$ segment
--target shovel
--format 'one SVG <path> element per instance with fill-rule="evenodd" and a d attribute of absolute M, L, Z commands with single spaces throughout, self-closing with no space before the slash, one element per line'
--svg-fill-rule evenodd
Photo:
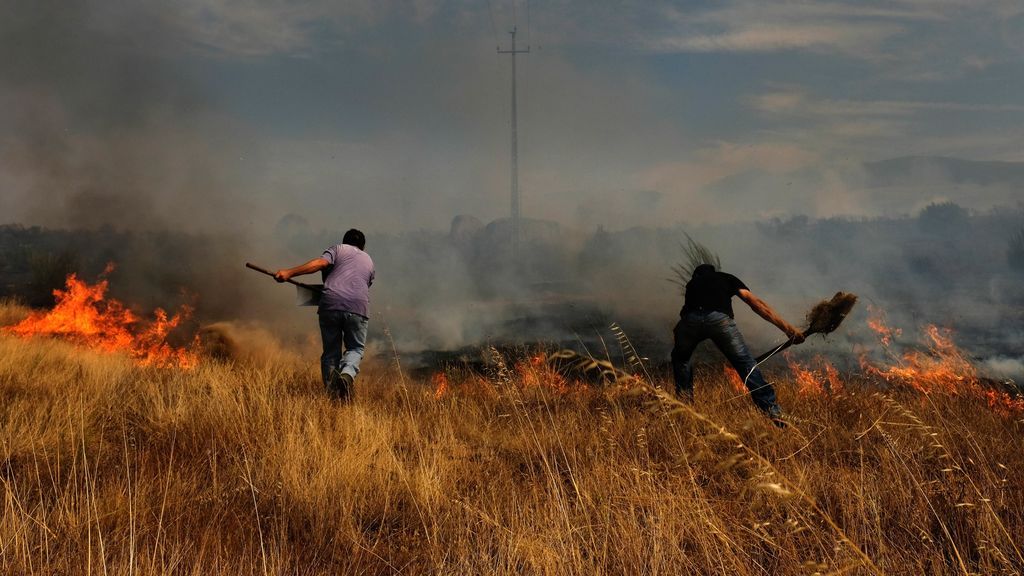
<path fill-rule="evenodd" d="M 296 305 L 301 306 L 318 306 L 323 289 L 323 285 L 319 284 L 304 284 L 290 279 L 285 281 L 296 286 Z M 274 273 L 257 265 L 247 262 L 246 267 L 273 277 Z"/>

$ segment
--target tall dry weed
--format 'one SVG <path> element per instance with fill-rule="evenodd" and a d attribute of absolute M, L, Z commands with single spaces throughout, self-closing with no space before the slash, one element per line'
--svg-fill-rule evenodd
<path fill-rule="evenodd" d="M 637 363 L 630 371 L 593 361 L 602 377 L 574 383 L 531 358 L 510 362 L 497 353 L 490 376 L 450 372 L 450 388 L 438 398 L 430 382 L 399 381 L 393 357 L 368 358 L 352 405 L 335 404 L 321 391 L 315 358 L 284 355 L 278 363 L 207 361 L 190 371 L 138 367 L 126 358 L 95 354 L 58 342 L 0 337 L 0 482 L 4 490 L 0 524 L 0 572 L 14 574 L 254 574 L 503 574 L 668 574 L 691 573 L 768 574 L 1016 574 L 1024 568 L 1017 536 L 1024 527 L 1020 423 L 959 396 L 920 397 L 866 392 L 854 382 L 838 395 L 801 397 L 785 381 L 779 384 L 780 399 L 795 418 L 793 428 L 778 432 L 718 375 L 699 379 L 696 406 L 678 406 Z"/>

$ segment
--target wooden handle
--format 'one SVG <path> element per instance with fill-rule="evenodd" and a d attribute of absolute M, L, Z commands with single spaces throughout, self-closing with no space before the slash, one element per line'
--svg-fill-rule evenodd
<path fill-rule="evenodd" d="M 273 277 L 275 273 L 252 263 L 246 261 L 245 266 L 248 268 Z M 297 282 L 289 278 L 286 282 L 297 286 L 316 291 L 323 290 L 320 287 Z"/>
<path fill-rule="evenodd" d="M 254 264 L 247 262 L 245 264 L 246 267 L 268 275 L 274 276 L 274 272 L 268 270 Z"/>
<path fill-rule="evenodd" d="M 795 344 L 791 339 L 785 343 L 779 347 L 779 346 L 758 356 L 755 360 L 758 363 L 762 362 L 769 357 L 782 351 Z M 804 333 L 805 338 L 810 336 L 816 333 L 815 331 L 809 331 Z"/>

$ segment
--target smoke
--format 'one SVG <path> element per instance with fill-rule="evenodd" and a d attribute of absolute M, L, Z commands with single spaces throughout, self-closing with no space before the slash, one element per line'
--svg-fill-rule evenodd
<path fill-rule="evenodd" d="M 4 136 L 0 141 L 0 172 L 5 175 L 4 216 L 11 220 L 57 227 L 90 229 L 106 225 L 122 230 L 191 229 L 237 227 L 247 208 L 231 191 L 235 183 L 231 163 L 224 162 L 224 123 L 181 54 L 187 45 L 169 4 L 156 2 L 92 2 L 88 0 L 42 0 L 30 2 L 6 1 L 0 27 L 0 119 Z"/>
<path fill-rule="evenodd" d="M 1024 375 L 1024 358 L 1018 357 L 1013 357 L 998 356 L 986 359 L 982 363 L 983 370 L 994 377 L 1006 378 L 1020 380 L 1021 376 Z"/>
<path fill-rule="evenodd" d="M 143 308 L 195 305 L 200 321 L 256 315 L 274 319 L 261 291 L 246 289 L 239 281 L 242 263 L 261 251 L 271 257 L 275 252 L 252 242 L 254 205 L 245 193 L 248 182 L 260 179 L 258 156 L 247 127 L 227 116 L 200 76 L 192 30 L 173 4 L 149 1 L 42 0 L 29 2 L 3 1 L 0 40 L 0 219 L 62 230 L 50 235 L 15 229 L 6 234 L 9 281 L 36 273 L 34 259 L 43 254 L 67 254 L 83 278 L 94 279 L 109 261 L 118 265 L 110 278 L 112 295 Z"/>
<path fill-rule="evenodd" d="M 33 245 L 47 252 L 75 251 L 86 274 L 118 261 L 111 283 L 114 296 L 145 305 L 196 304 L 200 321 L 237 320 L 272 326 L 275 337 L 302 345 L 314 325 L 310 309 L 291 309 L 289 290 L 241 267 L 247 259 L 272 269 L 315 258 L 351 225 L 365 229 L 378 268 L 373 339 L 386 324 L 399 350 L 452 349 L 486 342 L 540 340 L 601 346 L 598 336 L 612 320 L 623 326 L 644 355 L 665 359 L 681 294 L 666 279 L 681 256 L 678 245 L 686 231 L 721 255 L 724 266 L 796 323 L 813 303 L 843 289 L 886 311 L 910 335 L 928 322 L 952 326 L 972 353 L 1005 371 L 1019 342 L 1020 283 L 1003 261 L 1006 239 L 1022 227 L 1019 213 L 989 214 L 991 206 L 1013 204 L 1024 178 L 1019 165 L 916 157 L 861 164 L 880 140 L 897 155 L 918 149 L 869 120 L 897 116 L 899 133 L 921 104 L 813 100 L 808 90 L 795 102 L 768 98 L 724 121 L 721 101 L 746 101 L 741 86 L 723 84 L 735 98 L 721 96 L 720 61 L 693 62 L 692 74 L 659 74 L 644 56 L 589 44 L 575 53 L 571 41 L 592 32 L 570 7 L 551 9 L 547 40 L 519 60 L 523 210 L 528 215 L 522 263 L 510 266 L 508 250 L 508 90 L 507 57 L 492 52 L 500 27 L 487 24 L 485 10 L 423 4 L 406 17 L 382 3 L 250 4 L 111 0 L 0 0 L 0 183 L 3 220 L 69 230 Z M 847 354 L 872 342 L 860 307 L 832 343 L 814 349 Z M 754 349 L 773 345 L 781 336 L 738 304 L 738 318 Z M 936 200 L 953 200 L 968 210 L 951 220 L 931 219 L 920 211 Z M 829 132 L 784 115 L 805 109 L 816 118 L 833 117 L 838 107 L 844 122 Z M 781 115 L 799 130 L 776 132 L 750 110 Z M 697 78 L 711 91 L 679 85 L 676 77 Z M 446 230 L 457 213 L 476 217 Z M 822 146 L 833 139 L 854 145 Z"/>

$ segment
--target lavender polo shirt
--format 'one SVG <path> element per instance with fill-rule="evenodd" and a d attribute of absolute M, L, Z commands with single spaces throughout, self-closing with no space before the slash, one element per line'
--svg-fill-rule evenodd
<path fill-rule="evenodd" d="M 319 310 L 333 310 L 350 312 L 368 318 L 369 298 L 369 288 L 375 278 L 375 270 L 373 262 L 369 255 L 356 247 L 345 244 L 338 244 L 325 250 L 321 257 L 331 265 L 322 271 L 324 289 L 319 306 Z"/>

